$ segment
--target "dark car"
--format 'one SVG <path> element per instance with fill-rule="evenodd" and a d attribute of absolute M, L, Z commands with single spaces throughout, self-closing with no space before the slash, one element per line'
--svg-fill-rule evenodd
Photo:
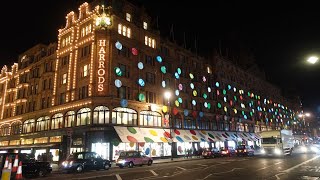
<path fill-rule="evenodd" d="M 215 148 L 207 148 L 203 150 L 202 155 L 204 158 L 213 158 L 222 156 L 220 154 L 220 153 L 219 149 Z"/>
<path fill-rule="evenodd" d="M 254 148 L 253 150 L 250 146 L 244 145 L 239 145 L 236 149 L 236 155 L 239 156 L 253 156 L 254 154 Z"/>
<path fill-rule="evenodd" d="M 71 155 L 64 161 L 62 163 L 60 167 L 60 169 L 64 172 L 82 172 L 86 170 L 98 170 L 103 169 L 108 170 L 111 166 L 111 162 L 108 160 L 101 158 L 102 157 L 98 154 L 94 152 L 76 152 Z"/>
<path fill-rule="evenodd" d="M 23 177 L 37 176 L 42 177 L 43 177 L 51 173 L 52 171 L 52 167 L 50 163 L 51 162 L 37 161 L 36 161 L 33 155 L 25 153 L 2 153 L 4 154 L 0 154 L 0 171 L 1 173 L 3 168 L 7 157 L 12 160 L 12 165 L 13 165 L 16 155 L 18 155 L 18 158 L 19 162 L 22 161 L 22 173 Z"/>
<path fill-rule="evenodd" d="M 151 166 L 153 162 L 153 158 L 151 157 L 146 156 L 143 152 L 139 151 L 125 151 L 121 152 L 119 157 L 116 162 L 117 163 L 115 164 L 121 168 L 127 166 L 131 168 L 134 166 L 139 165 L 139 166 L 146 165 Z"/>

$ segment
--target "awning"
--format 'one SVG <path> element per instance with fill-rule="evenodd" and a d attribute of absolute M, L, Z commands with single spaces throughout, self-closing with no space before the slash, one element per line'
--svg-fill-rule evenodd
<path fill-rule="evenodd" d="M 260 137 L 259 135 L 255 133 L 241 132 L 237 132 L 236 135 L 243 140 L 248 141 L 257 141 L 261 138 Z"/>
<path fill-rule="evenodd" d="M 115 129 L 122 142 L 167 142 L 171 141 L 170 134 L 170 129 L 156 128 L 148 128 L 130 127 L 114 126 Z"/>
<path fill-rule="evenodd" d="M 175 129 L 163 128 L 152 128 L 132 127 L 114 126 L 115 129 L 122 142 L 163 142 L 206 142 L 229 141 L 237 141 L 241 140 L 252 141 L 256 141 L 260 138 L 256 138 L 255 133 L 237 132 L 216 131 L 198 130 Z M 170 133 L 173 137 L 171 139 Z"/>

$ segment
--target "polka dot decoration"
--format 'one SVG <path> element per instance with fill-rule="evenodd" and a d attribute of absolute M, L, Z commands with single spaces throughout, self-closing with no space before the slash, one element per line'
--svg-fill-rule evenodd
<path fill-rule="evenodd" d="M 115 44 L 115 46 L 118 50 L 122 50 L 122 45 L 118 40 Z"/>
<path fill-rule="evenodd" d="M 162 63 L 162 57 L 160 56 L 156 56 L 156 58 L 157 62 Z"/>

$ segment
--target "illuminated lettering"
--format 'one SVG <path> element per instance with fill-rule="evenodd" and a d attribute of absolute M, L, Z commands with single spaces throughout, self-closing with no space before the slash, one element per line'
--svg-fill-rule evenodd
<path fill-rule="evenodd" d="M 97 73 L 98 77 L 98 91 L 100 92 L 104 90 L 104 84 L 103 84 L 105 81 L 105 77 L 104 77 L 106 73 L 105 70 L 105 52 L 106 54 L 105 48 L 106 44 L 106 40 L 99 40 L 98 46 L 99 51 L 98 52 L 98 69 Z"/>

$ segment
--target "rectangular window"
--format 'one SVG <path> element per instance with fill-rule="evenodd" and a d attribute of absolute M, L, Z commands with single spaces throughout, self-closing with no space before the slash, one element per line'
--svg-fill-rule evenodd
<path fill-rule="evenodd" d="M 120 24 L 118 24 L 118 34 L 122 34 L 122 25 Z"/>
<path fill-rule="evenodd" d="M 131 14 L 130 13 L 126 13 L 126 20 L 129 22 L 131 22 Z"/>
<path fill-rule="evenodd" d="M 155 75 L 156 74 L 147 72 L 146 75 L 146 82 L 151 84 L 155 84 Z"/>
<path fill-rule="evenodd" d="M 125 77 L 129 78 L 130 77 L 130 73 L 129 68 L 126 67 L 128 66 L 121 64 L 119 64 L 119 68 L 120 68 L 123 75 Z"/>
<path fill-rule="evenodd" d="M 148 47 L 156 48 L 156 43 L 155 39 L 151 38 L 152 37 L 145 36 L 145 45 L 150 46 Z"/>
<path fill-rule="evenodd" d="M 61 84 L 66 84 L 67 82 L 67 73 L 63 74 L 62 77 Z"/>
<path fill-rule="evenodd" d="M 148 26 L 148 23 L 147 22 L 143 22 L 143 29 L 147 30 Z"/>
<path fill-rule="evenodd" d="M 91 45 L 92 44 L 88 45 L 82 48 L 81 51 L 81 58 L 89 56 L 91 53 Z"/>
<path fill-rule="evenodd" d="M 65 103 L 66 95 L 65 93 L 61 93 L 60 96 L 60 104 L 61 104 Z"/>
<path fill-rule="evenodd" d="M 123 99 L 131 99 L 130 88 L 130 87 L 123 86 L 117 89 L 117 97 Z"/>
<path fill-rule="evenodd" d="M 64 66 L 69 64 L 69 57 L 71 56 L 68 55 L 61 58 L 61 65 Z"/>
<path fill-rule="evenodd" d="M 84 65 L 81 73 L 81 77 L 87 77 L 89 74 L 89 65 Z"/>

